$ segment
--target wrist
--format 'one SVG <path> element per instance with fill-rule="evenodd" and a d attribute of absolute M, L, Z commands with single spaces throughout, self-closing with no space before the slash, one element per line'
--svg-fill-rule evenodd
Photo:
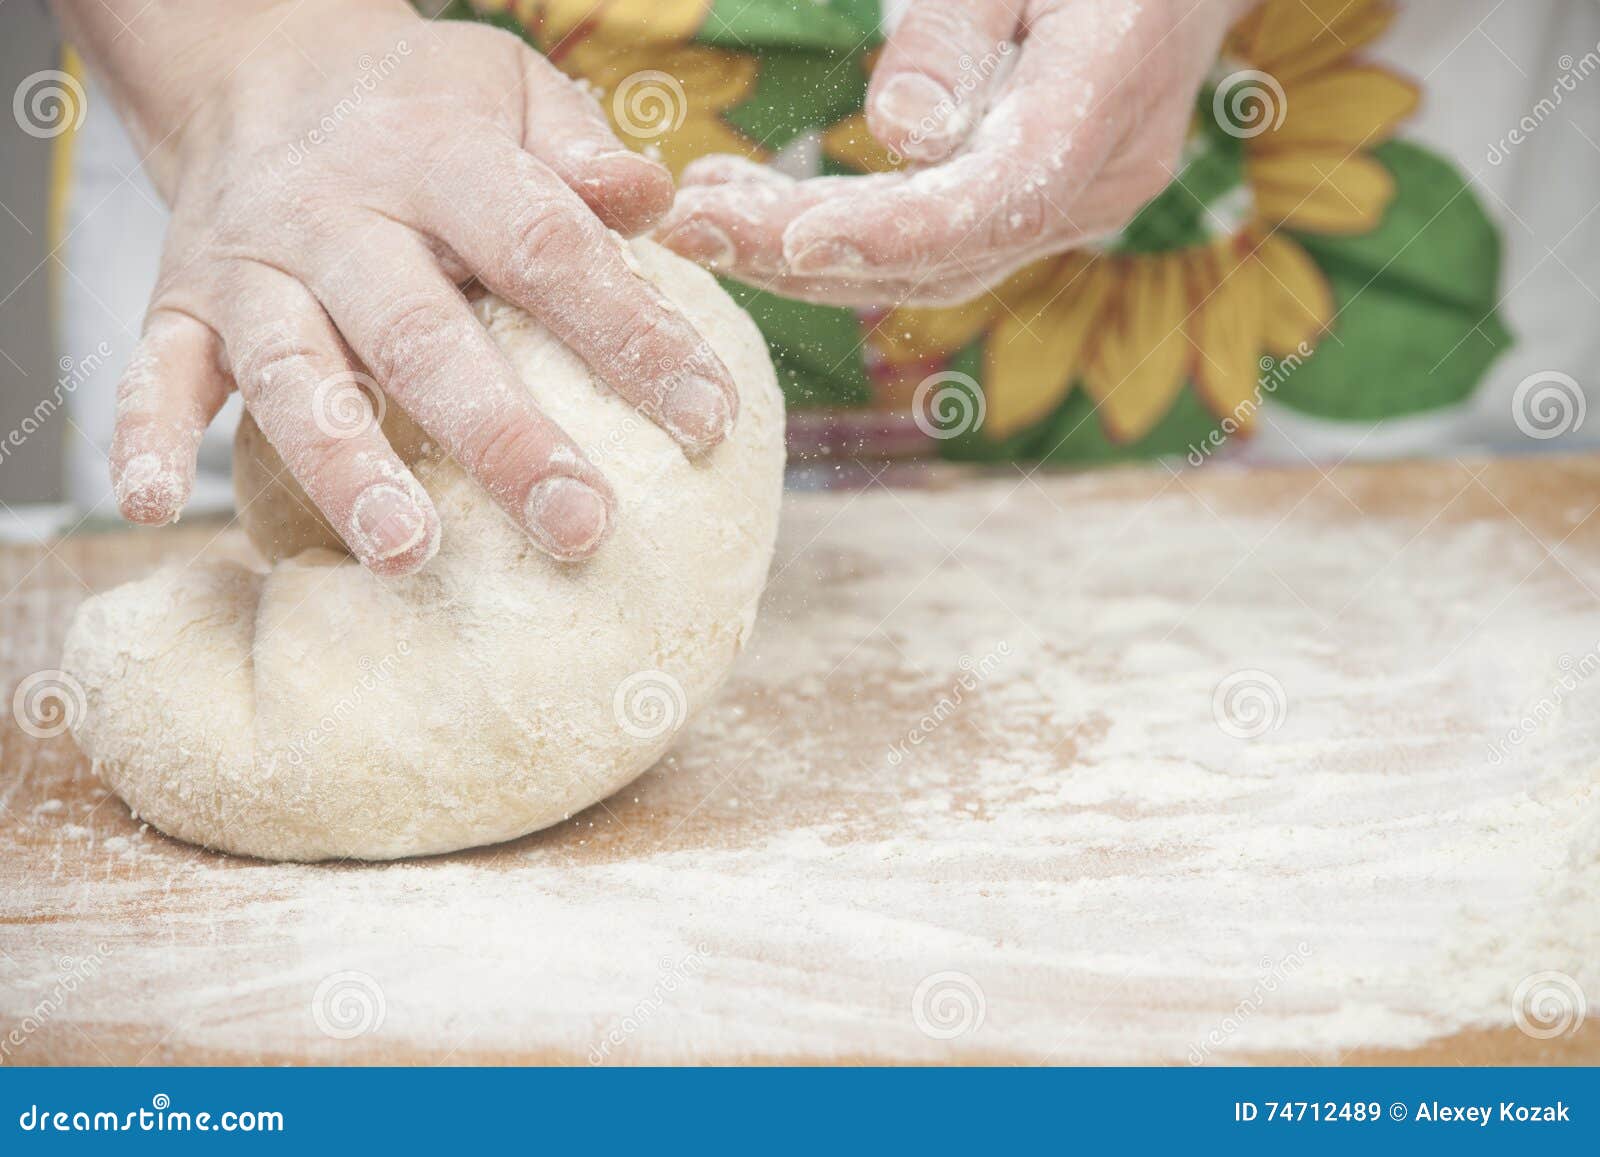
<path fill-rule="evenodd" d="M 302 46 L 320 44 L 330 23 L 342 19 L 363 20 L 378 16 L 418 18 L 405 0 L 322 0 L 306 12 L 291 0 L 153 0 L 54 0 L 66 37 L 79 49 L 123 120 L 156 187 L 169 200 L 188 132 L 241 74 L 256 78 L 277 73 L 288 78 L 305 66 Z M 273 95 L 263 91 L 259 99 L 270 102 Z"/>

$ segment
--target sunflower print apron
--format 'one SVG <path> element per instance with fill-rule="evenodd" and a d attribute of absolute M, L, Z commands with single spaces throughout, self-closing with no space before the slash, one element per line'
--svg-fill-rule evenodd
<path fill-rule="evenodd" d="M 1083 464 L 1178 455 L 1198 465 L 1238 444 L 1271 406 L 1329 419 L 1365 422 L 1449 407 L 1465 400 L 1512 341 L 1497 312 L 1501 238 L 1453 164 L 1395 136 L 1421 99 L 1414 83 L 1361 57 L 1395 16 L 1386 0 L 1267 0 L 1236 24 L 1198 104 L 1181 175 L 1116 237 L 1029 266 L 978 299 L 955 307 L 861 311 L 796 303 L 725 281 L 765 334 L 790 406 L 790 450 L 797 459 L 932 457 Z M 621 139 L 679 171 L 694 158 L 718 151 L 764 160 L 808 133 L 821 140 L 821 172 L 836 175 L 887 170 L 895 163 L 867 134 L 862 100 L 882 33 L 878 0 L 451 0 L 443 15 L 491 22 L 521 35 L 566 73 L 593 86 Z"/>

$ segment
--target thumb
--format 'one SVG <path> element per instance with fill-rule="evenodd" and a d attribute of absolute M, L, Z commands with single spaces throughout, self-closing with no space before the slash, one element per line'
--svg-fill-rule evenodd
<path fill-rule="evenodd" d="M 866 105 L 869 128 L 881 144 L 915 162 L 933 162 L 945 159 L 962 143 L 983 107 L 985 94 L 1014 48 L 1012 41 L 1017 30 L 1016 4 L 1000 0 L 915 0 L 890 36 L 871 78 Z"/>

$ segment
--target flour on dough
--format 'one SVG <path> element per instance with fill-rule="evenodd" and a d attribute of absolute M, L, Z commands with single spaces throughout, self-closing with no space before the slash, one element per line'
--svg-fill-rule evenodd
<path fill-rule="evenodd" d="M 396 438 L 443 519 L 441 551 L 421 573 L 402 579 L 378 580 L 333 546 L 293 493 L 249 490 L 244 523 L 271 566 L 255 569 L 222 563 L 171 567 L 85 602 L 69 631 L 63 665 L 86 688 L 88 710 L 73 732 L 99 773 L 142 819 L 176 837 L 215 848 L 273 859 L 387 858 L 444 852 L 508 839 L 553 824 L 614 792 L 658 760 L 683 722 L 711 699 L 749 633 L 773 552 L 783 471 L 783 406 L 771 364 L 757 329 L 706 273 L 649 242 L 633 242 L 632 258 L 699 329 L 730 370 L 742 394 L 739 421 L 729 441 L 695 461 L 621 398 L 594 383 L 583 364 L 533 319 L 496 298 L 477 303 L 479 318 L 519 370 L 538 404 L 601 466 L 617 494 L 616 526 L 597 556 L 581 564 L 557 564 L 538 551 L 473 481 L 420 437 Z M 237 465 L 241 480 L 262 476 L 261 450 L 244 430 Z"/>

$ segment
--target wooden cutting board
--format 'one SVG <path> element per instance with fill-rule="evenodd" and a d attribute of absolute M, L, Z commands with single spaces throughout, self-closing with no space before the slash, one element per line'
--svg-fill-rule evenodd
<path fill-rule="evenodd" d="M 762 621 L 723 697 L 638 784 L 563 825 L 496 848 L 401 864 L 276 865 L 209 854 L 146 829 L 95 780 L 67 734 L 37 739 L 5 711 L 0 728 L 0 1064 L 901 1062 L 922 1063 L 1600 1063 L 1600 1031 L 1577 1008 L 1600 997 L 1600 773 L 1600 684 L 1586 659 L 1600 644 L 1600 463 L 1572 459 L 1254 472 L 938 475 L 844 492 L 792 493 Z M 82 533 L 43 547 L 0 549 L 4 688 L 55 667 L 65 627 L 83 596 L 150 570 L 238 549 L 228 530 L 187 525 L 157 532 Z"/>

